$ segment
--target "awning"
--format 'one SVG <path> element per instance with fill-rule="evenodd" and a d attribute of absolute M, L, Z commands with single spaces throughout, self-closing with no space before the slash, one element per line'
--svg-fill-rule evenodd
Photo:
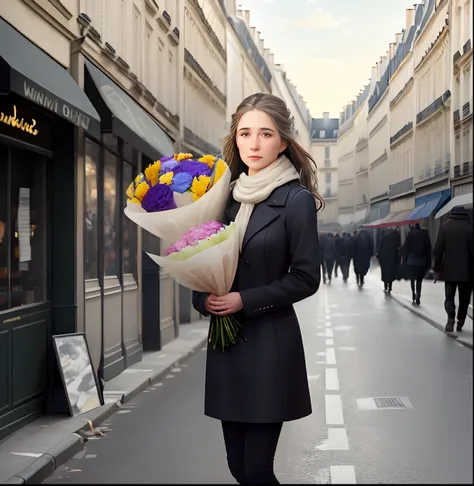
<path fill-rule="evenodd" d="M 412 210 L 406 210 L 404 211 L 400 211 L 392 212 L 383 218 L 374 222 L 364 225 L 364 228 L 372 228 L 372 229 L 385 227 L 396 226 L 400 226 L 404 224 L 407 216 Z"/>
<path fill-rule="evenodd" d="M 443 207 L 435 214 L 435 220 L 443 216 L 452 210 L 456 206 L 463 206 L 467 209 L 472 208 L 473 202 L 473 192 L 468 194 L 464 194 L 456 196 L 452 199 Z"/>
<path fill-rule="evenodd" d="M 421 197 L 416 199 L 416 206 L 410 213 L 407 217 L 407 224 L 411 224 L 422 220 L 429 217 L 429 216 L 445 203 L 447 199 L 449 199 L 451 191 L 449 189 L 447 190 L 441 191 Z"/>
<path fill-rule="evenodd" d="M 112 118 L 112 132 L 117 136 L 123 139 L 153 160 L 155 160 L 163 156 L 172 155 L 175 151 L 172 141 L 146 111 L 142 108 L 123 90 L 105 74 L 90 62 L 86 60 L 85 65 L 95 87 L 110 113 Z"/>
<path fill-rule="evenodd" d="M 7 94 L 11 91 L 33 102 L 91 133 L 95 136 L 100 136 L 100 118 L 96 110 L 84 92 L 65 69 L 6 22 L 0 18 L 0 94 Z"/>

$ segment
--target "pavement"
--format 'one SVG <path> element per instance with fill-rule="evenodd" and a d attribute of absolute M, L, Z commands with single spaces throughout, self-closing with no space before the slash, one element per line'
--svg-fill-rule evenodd
<path fill-rule="evenodd" d="M 104 392 L 104 405 L 90 412 L 75 417 L 46 415 L 27 425 L 0 443 L 0 483 L 13 484 L 38 484 L 53 473 L 56 469 L 83 450 L 87 442 L 101 436 L 100 424 L 118 412 L 139 393 L 166 376 L 197 352 L 206 342 L 209 322 L 202 320 L 180 326 L 180 337 L 165 345 L 160 352 L 145 353 L 141 362 L 135 364 L 110 381 L 106 382 Z"/>
<path fill-rule="evenodd" d="M 304 341 L 313 412 L 310 416 L 284 425 L 275 460 L 275 471 L 281 483 L 304 484 L 473 484 L 472 351 L 444 334 L 383 293 L 379 279 L 370 276 L 362 289 L 357 288 L 352 274 L 347 285 L 335 278 L 331 285 L 322 285 L 317 294 L 296 305 Z M 205 346 L 192 357 L 146 388 L 103 423 L 103 436 L 92 437 L 74 457 L 55 470 L 43 484 L 210 484 L 236 484 L 228 471 L 220 422 L 203 415 L 205 367 Z"/>
<path fill-rule="evenodd" d="M 431 280 L 423 280 L 420 306 L 413 305 L 411 287 L 409 281 L 402 280 L 393 282 L 393 289 L 391 294 L 391 298 L 444 333 L 447 317 L 444 307 L 444 283 Z M 472 314 L 467 317 L 461 333 L 455 332 L 448 335 L 472 350 L 473 347 L 473 320 Z M 383 290 L 383 284 L 380 278 L 380 268 L 374 264 L 367 278 L 371 280 L 378 280 L 381 290 Z M 456 306 L 458 306 L 458 296 L 456 295 Z"/>

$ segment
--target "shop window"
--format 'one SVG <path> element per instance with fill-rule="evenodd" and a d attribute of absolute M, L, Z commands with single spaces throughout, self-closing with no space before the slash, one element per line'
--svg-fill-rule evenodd
<path fill-rule="evenodd" d="M 8 278 L 9 274 L 8 267 L 8 254 L 9 256 L 8 239 L 9 235 L 8 228 L 8 205 L 7 201 L 8 193 L 7 189 L 8 175 L 8 159 L 9 155 L 7 149 L 0 146 L 0 311 L 5 310 L 9 308 L 9 287 Z"/>
<path fill-rule="evenodd" d="M 84 265 L 85 279 L 93 279 L 98 277 L 98 220 L 98 185 L 97 181 L 98 173 L 98 167 L 100 152 L 100 147 L 90 139 L 86 138 L 85 169 L 85 214 L 84 243 Z"/>
<path fill-rule="evenodd" d="M 11 195 L 10 202 L 10 213 L 11 217 L 10 232 L 10 308 L 47 301 L 47 221 L 46 158 L 43 156 L 22 150 L 10 149 L 10 169 L 11 173 L 10 186 Z"/>
<path fill-rule="evenodd" d="M 117 157 L 108 151 L 104 149 L 104 195 L 103 199 L 104 211 L 104 276 L 119 276 L 118 238 L 117 240 Z"/>
<path fill-rule="evenodd" d="M 137 225 L 122 213 L 123 217 L 122 251 L 123 265 L 123 274 L 131 274 L 137 279 Z M 135 173 L 133 166 L 124 161 L 123 164 L 123 184 L 122 193 L 125 194 L 129 184 L 133 180 Z"/>

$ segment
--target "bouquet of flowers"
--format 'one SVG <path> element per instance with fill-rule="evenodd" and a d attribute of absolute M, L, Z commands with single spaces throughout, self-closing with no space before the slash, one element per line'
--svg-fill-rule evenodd
<path fill-rule="evenodd" d="M 149 166 L 131 182 L 127 190 L 128 199 L 125 214 L 139 226 L 167 242 L 174 242 L 186 231 L 192 227 L 211 220 L 218 220 L 222 218 L 222 214 L 229 194 L 230 170 L 224 161 L 211 155 L 207 155 L 195 160 L 191 154 L 179 154 L 168 157 L 164 157 Z"/>
<path fill-rule="evenodd" d="M 196 291 L 212 293 L 216 295 L 224 295 L 230 291 L 236 273 L 240 251 L 240 239 L 234 222 L 227 226 L 220 222 L 230 190 L 230 170 L 225 162 L 212 156 L 207 155 L 199 159 L 193 159 L 191 154 L 178 154 L 172 157 L 165 157 L 152 164 L 131 183 L 127 191 L 128 201 L 124 213 L 138 225 L 166 241 L 168 246 L 160 255 L 147 254 L 160 266 L 167 269 L 171 276 L 182 285 Z M 213 316 L 210 324 L 209 341 L 215 348 L 219 343 L 223 349 L 236 342 L 242 326 L 231 316 Z"/>

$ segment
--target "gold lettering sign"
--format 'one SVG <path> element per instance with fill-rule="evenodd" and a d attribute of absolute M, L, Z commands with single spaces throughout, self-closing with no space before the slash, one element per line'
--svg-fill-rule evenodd
<path fill-rule="evenodd" d="M 2 112 L 0 112 L 0 122 L 5 123 L 5 124 L 21 130 L 26 132 L 34 136 L 38 135 L 38 129 L 35 128 L 36 124 L 36 120 L 32 118 L 32 123 L 30 124 L 26 123 L 23 118 L 19 119 L 17 117 L 17 110 L 16 105 L 13 105 L 13 115 L 9 115 Z"/>

